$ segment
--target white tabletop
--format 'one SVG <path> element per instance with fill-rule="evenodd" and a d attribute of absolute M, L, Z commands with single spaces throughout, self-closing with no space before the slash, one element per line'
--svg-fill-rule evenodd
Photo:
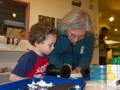
<path fill-rule="evenodd" d="M 99 82 L 95 81 L 87 81 L 86 84 L 85 90 L 120 90 L 120 88 L 118 89 L 117 89 L 114 87 L 110 87 L 108 86 L 104 83 Z"/>
<path fill-rule="evenodd" d="M 89 81 L 91 80 L 87 81 L 86 82 L 85 90 L 120 90 L 120 84 L 117 88 L 110 86 L 112 87 L 108 86 L 106 85 L 108 84 L 98 81 Z M 71 74 L 71 77 L 74 78 L 82 77 L 82 74 L 80 73 L 74 73 L 76 74 Z"/>

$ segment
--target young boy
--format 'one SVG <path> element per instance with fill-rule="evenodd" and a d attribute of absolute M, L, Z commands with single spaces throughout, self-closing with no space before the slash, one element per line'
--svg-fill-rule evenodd
<path fill-rule="evenodd" d="M 29 34 L 29 41 L 30 43 L 33 47 L 34 48 L 24 54 L 19 60 L 15 67 L 11 73 L 10 77 L 8 78 L 12 81 L 22 80 L 23 79 L 33 77 L 40 77 L 45 74 L 46 68 L 46 67 L 48 64 L 48 59 L 47 55 L 51 53 L 54 48 L 54 45 L 56 41 L 56 35 L 55 30 L 52 30 L 46 27 L 40 25 L 40 24 L 36 24 L 32 26 Z"/>

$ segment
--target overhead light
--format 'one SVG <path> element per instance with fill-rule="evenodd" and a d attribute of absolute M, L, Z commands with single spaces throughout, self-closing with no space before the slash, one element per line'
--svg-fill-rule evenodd
<path fill-rule="evenodd" d="M 116 32 L 119 30 L 116 28 L 113 30 Z"/>
<path fill-rule="evenodd" d="M 0 1 L 0 4 L 3 4 L 3 1 Z"/>
<path fill-rule="evenodd" d="M 15 18 L 16 17 L 16 13 L 12 13 L 13 18 Z"/>
<path fill-rule="evenodd" d="M 108 39 L 107 35 L 106 37 L 105 35 L 105 40 Z"/>
<path fill-rule="evenodd" d="M 109 19 L 110 22 L 113 22 L 114 21 L 114 17 L 112 15 Z"/>
<path fill-rule="evenodd" d="M 119 41 L 109 40 L 105 40 L 106 44 L 120 44 L 120 42 Z"/>

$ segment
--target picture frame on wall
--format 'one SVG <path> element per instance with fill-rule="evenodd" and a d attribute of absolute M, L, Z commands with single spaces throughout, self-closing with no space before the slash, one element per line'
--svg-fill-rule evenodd
<path fill-rule="evenodd" d="M 38 15 L 38 19 L 39 17 L 38 21 L 40 24 L 51 28 L 52 29 L 56 28 L 55 27 L 55 18 L 53 17 L 46 16 L 42 15 Z"/>
<path fill-rule="evenodd" d="M 74 6 L 81 7 L 81 0 L 72 0 L 72 5 Z"/>

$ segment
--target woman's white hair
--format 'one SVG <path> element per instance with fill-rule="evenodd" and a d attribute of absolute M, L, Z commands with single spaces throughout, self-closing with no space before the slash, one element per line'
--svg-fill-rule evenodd
<path fill-rule="evenodd" d="M 77 29 L 81 30 L 90 31 L 92 30 L 92 24 L 90 16 L 88 15 L 89 14 L 81 10 L 73 10 L 69 12 L 66 16 L 62 18 L 61 23 L 61 32 L 64 33 L 68 30 L 71 30 L 69 29 L 73 30 Z"/>

